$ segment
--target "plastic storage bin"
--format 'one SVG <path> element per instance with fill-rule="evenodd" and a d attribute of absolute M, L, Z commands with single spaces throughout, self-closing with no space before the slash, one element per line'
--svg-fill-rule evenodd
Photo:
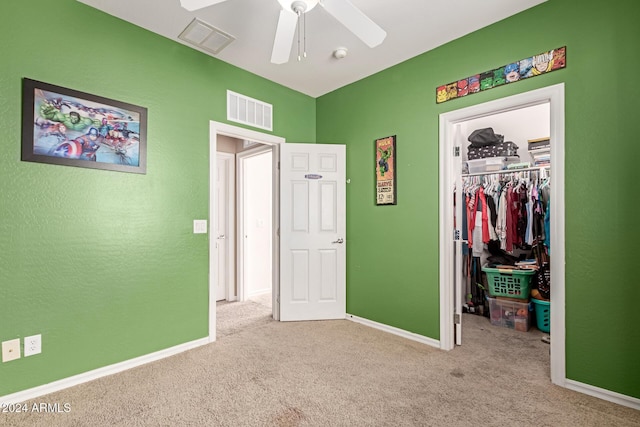
<path fill-rule="evenodd" d="M 480 159 L 472 160 L 467 161 L 468 168 L 470 173 L 494 172 L 499 171 L 505 169 L 508 164 L 516 163 L 520 162 L 520 158 L 516 156 L 510 157 L 489 157 Z"/>
<path fill-rule="evenodd" d="M 482 271 L 486 272 L 489 289 L 489 292 L 492 297 L 497 297 L 499 296 L 520 299 L 529 299 L 530 287 L 531 280 L 535 273 L 535 270 L 527 269 L 520 270 L 518 269 L 496 268 L 482 267 Z"/>
<path fill-rule="evenodd" d="M 529 302 L 521 302 L 496 298 L 486 297 L 489 303 L 490 317 L 490 321 L 492 325 L 513 329 L 524 332 L 528 331 L 530 327 L 531 315 L 533 310 Z"/>
<path fill-rule="evenodd" d="M 546 333 L 550 332 L 550 301 L 539 300 L 532 297 L 532 302 L 534 303 L 536 320 L 536 325 L 539 330 Z"/>

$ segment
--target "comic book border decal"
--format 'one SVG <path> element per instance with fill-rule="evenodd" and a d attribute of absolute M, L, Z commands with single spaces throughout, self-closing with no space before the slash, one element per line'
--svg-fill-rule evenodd
<path fill-rule="evenodd" d="M 507 84 L 514 83 L 518 81 L 555 71 L 566 67 L 566 46 L 557 48 L 516 61 L 492 70 L 477 74 L 443 85 L 436 87 L 436 103 L 439 104 L 448 101 L 484 91 Z"/>

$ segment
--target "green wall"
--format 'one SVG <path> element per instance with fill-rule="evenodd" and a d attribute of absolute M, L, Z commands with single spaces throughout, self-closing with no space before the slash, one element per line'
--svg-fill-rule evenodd
<path fill-rule="evenodd" d="M 567 375 L 571 379 L 640 398 L 640 371 L 637 367 L 640 339 L 634 316 L 640 297 L 633 261 L 638 234 L 633 222 L 634 170 L 639 159 L 636 116 L 640 90 L 632 78 L 640 63 L 635 51 L 640 38 L 638 25 L 639 8 L 634 0 L 617 0 L 583 10 L 571 0 L 553 0 L 315 100 L 70 0 L 14 0 L 0 3 L 0 200 L 0 341 L 43 333 L 43 354 L 0 365 L 0 396 L 23 390 L 203 337 L 208 335 L 208 237 L 191 233 L 193 218 L 208 218 L 208 120 L 225 121 L 226 89 L 274 104 L 274 134 L 296 141 L 347 144 L 348 206 L 347 312 L 429 337 L 439 339 L 438 272 L 438 114 L 564 81 L 566 87 L 566 273 Z M 20 162 L 21 81 L 22 76 L 148 107 L 148 174 L 141 175 Z M 436 106 L 435 86 L 563 45 L 568 48 L 567 69 Z M 374 207 L 373 139 L 389 135 L 398 135 L 398 206 Z"/>
<path fill-rule="evenodd" d="M 0 2 L 0 186 L 0 341 L 42 333 L 43 354 L 0 364 L 0 392 L 1 396 L 208 336 L 208 238 L 192 233 L 192 219 L 209 218 L 209 120 L 226 122 L 226 89 L 274 104 L 274 134 L 296 141 L 311 142 L 315 139 L 315 100 L 105 14 L 74 0 L 16 0 Z M 148 107 L 148 166 L 146 175 L 20 162 L 21 78 L 30 78 L 142 106 Z"/>
<path fill-rule="evenodd" d="M 347 144 L 347 207 L 348 246 L 347 261 L 347 311 L 352 314 L 437 339 L 439 335 L 438 250 L 438 117 L 442 113 L 554 84 L 565 82 L 566 116 L 565 176 L 566 242 L 566 365 L 568 378 L 640 399 L 640 371 L 637 364 L 640 351 L 640 334 L 635 317 L 640 298 L 635 261 L 638 233 L 635 218 L 635 172 L 639 158 L 637 118 L 639 91 L 633 75 L 640 67 L 637 46 L 640 41 L 640 7 L 635 0 L 618 0 L 581 7 L 572 0 L 552 0 L 372 76 L 317 99 L 318 142 L 338 142 Z M 563 45 L 567 45 L 567 69 L 436 105 L 435 88 L 440 85 Z M 397 134 L 398 180 L 398 206 L 374 207 L 374 139 Z"/>

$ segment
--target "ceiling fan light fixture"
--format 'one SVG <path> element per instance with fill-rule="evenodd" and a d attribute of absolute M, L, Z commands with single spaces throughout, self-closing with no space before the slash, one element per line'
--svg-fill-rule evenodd
<path fill-rule="evenodd" d="M 306 13 L 315 7 L 319 2 L 319 0 L 278 0 L 284 12 L 293 12 L 297 17 L 297 22 L 295 23 L 291 22 L 283 27 L 288 26 L 290 31 L 293 25 L 293 30 L 297 29 L 297 57 L 299 62 L 306 57 Z M 277 63 L 287 62 L 277 58 L 281 55 L 272 54 L 272 62 Z M 281 15 L 280 19 L 285 21 L 286 23 L 287 19 Z"/>
<path fill-rule="evenodd" d="M 288 62 L 293 44 L 297 43 L 297 57 L 299 61 L 306 56 L 306 13 L 319 4 L 326 11 L 367 45 L 372 48 L 382 43 L 386 36 L 386 32 L 348 0 L 277 0 L 282 8 L 280 13 L 272 50 L 271 62 L 275 64 L 282 64 Z M 340 59 L 346 56 L 347 51 L 345 49 L 333 54 L 336 59 Z"/>

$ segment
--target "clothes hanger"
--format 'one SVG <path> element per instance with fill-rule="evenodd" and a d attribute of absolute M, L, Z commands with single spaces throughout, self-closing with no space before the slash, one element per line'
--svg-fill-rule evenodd
<path fill-rule="evenodd" d="M 548 186 L 549 186 L 550 182 L 550 177 L 546 179 L 545 180 L 542 184 L 541 184 L 539 188 L 540 190 Z"/>

